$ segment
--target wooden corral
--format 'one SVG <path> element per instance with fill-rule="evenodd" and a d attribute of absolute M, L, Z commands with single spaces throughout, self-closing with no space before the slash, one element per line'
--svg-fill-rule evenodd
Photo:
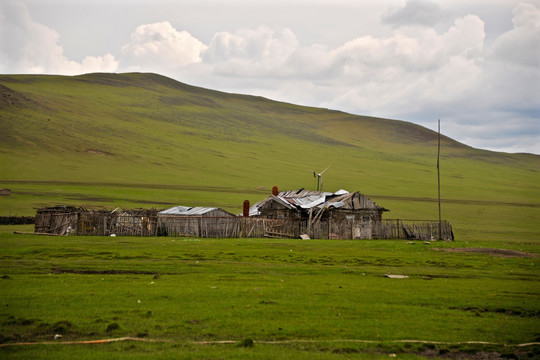
<path fill-rule="evenodd" d="M 44 208 L 37 210 L 35 218 L 35 224 L 34 228 L 36 233 L 43 233 L 63 235 L 74 233 L 77 228 L 78 216 L 84 209 L 71 206 L 58 205 L 58 206 Z"/>
<path fill-rule="evenodd" d="M 454 240 L 451 224 L 445 221 L 441 225 L 442 234 L 439 238 L 439 225 L 438 221 L 398 220 L 381 219 L 382 212 L 387 210 L 379 206 L 359 193 L 344 193 L 323 201 L 319 198 L 312 201 L 303 203 L 302 207 L 294 207 L 293 211 L 286 212 L 283 199 L 272 195 L 269 200 L 258 203 L 265 206 L 259 207 L 255 206 L 250 209 L 250 213 L 259 212 L 254 216 L 235 216 L 219 208 L 177 207 L 163 211 L 139 209 L 131 210 L 90 210 L 68 206 L 57 206 L 38 210 L 35 219 L 35 232 L 62 235 L 75 234 L 79 235 L 118 236 L 184 236 L 226 238 L 245 238 L 254 237 L 333 239 L 393 239 L 426 240 Z M 268 210 L 267 216 L 261 215 Z M 296 204 L 302 203 L 297 199 Z"/>
<path fill-rule="evenodd" d="M 102 210 L 88 210 L 82 207 L 64 206 L 56 206 L 40 209 L 37 211 L 35 219 L 35 232 L 60 235 L 70 235 L 68 234 L 105 236 L 112 235 L 141 236 L 157 236 L 157 210 L 147 210 L 143 209 L 127 210 L 122 210 L 116 209 L 112 211 Z"/>
<path fill-rule="evenodd" d="M 111 235 L 126 236 L 158 236 L 157 219 L 157 210 L 153 209 L 136 209 L 124 210 L 116 209 L 110 212 L 105 210 L 91 211 L 87 211 L 80 214 L 76 233 L 79 235 L 92 235 L 107 236 Z"/>
<path fill-rule="evenodd" d="M 397 239 L 420 240 L 439 240 L 439 223 L 435 220 L 394 220 L 390 219 L 379 222 L 373 223 L 369 221 L 358 220 L 352 220 L 334 221 L 327 219 L 314 222 L 309 226 L 308 219 L 285 219 L 281 220 L 277 219 L 264 219 L 264 237 L 285 238 L 298 238 L 305 233 L 309 238 L 318 239 Z M 444 220 L 441 225 L 442 233 L 441 240 L 454 240 L 451 224 Z"/>
<path fill-rule="evenodd" d="M 447 221 L 442 221 L 440 225 L 441 231 L 440 238 L 439 235 L 439 222 L 435 220 L 412 220 L 386 219 L 375 225 L 373 231 L 373 233 L 375 238 L 382 239 L 398 239 L 421 240 L 427 241 L 434 240 L 454 240 L 454 236 L 451 224 Z"/>
<path fill-rule="evenodd" d="M 265 237 L 267 223 L 273 221 L 267 219 L 236 217 L 237 216 L 218 217 L 188 216 L 178 216 L 174 217 L 158 217 L 158 224 L 161 236 L 191 236 L 205 238 L 234 238 Z"/>

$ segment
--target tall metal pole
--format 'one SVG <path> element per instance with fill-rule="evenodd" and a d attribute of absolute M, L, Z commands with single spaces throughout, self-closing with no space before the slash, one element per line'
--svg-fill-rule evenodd
<path fill-rule="evenodd" d="M 440 159 L 440 118 L 438 121 L 438 149 L 437 164 L 438 184 L 438 200 L 439 220 L 439 235 L 438 240 L 442 240 L 442 229 L 441 210 L 440 189 L 440 165 L 439 167 Z"/>

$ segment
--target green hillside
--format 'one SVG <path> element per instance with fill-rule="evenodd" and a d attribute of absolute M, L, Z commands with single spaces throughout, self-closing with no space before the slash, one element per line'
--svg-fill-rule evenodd
<path fill-rule="evenodd" d="M 299 106 L 252 96 L 231 94 L 190 86 L 159 75 L 134 73 L 130 74 L 91 74 L 73 77 L 34 75 L 0 75 L 0 188 L 12 189 L 12 195 L 0 197 L 0 215 L 32 215 L 37 207 L 62 203 L 101 208 L 128 207 L 150 207 L 165 208 L 173 204 L 215 206 L 240 213 L 243 200 L 257 201 L 267 196 L 273 185 L 281 189 L 312 188 L 317 186 L 311 170 L 320 171 L 332 165 L 324 175 L 324 190 L 332 191 L 342 188 L 367 194 L 382 206 L 390 209 L 389 218 L 437 219 L 437 175 L 436 171 L 437 133 L 407 122 L 352 115 L 337 111 Z M 458 240 L 476 237 L 484 239 L 508 237 L 517 240 L 537 240 L 540 233 L 540 156 L 528 154 L 506 154 L 475 149 L 443 136 L 441 154 L 441 185 L 444 217 L 453 223 Z"/>

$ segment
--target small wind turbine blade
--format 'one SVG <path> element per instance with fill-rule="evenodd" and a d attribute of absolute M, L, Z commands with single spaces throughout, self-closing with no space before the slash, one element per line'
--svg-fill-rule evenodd
<path fill-rule="evenodd" d="M 330 167 L 330 165 L 319 174 L 321 175 L 325 173 L 323 172 L 326 172 Z"/>

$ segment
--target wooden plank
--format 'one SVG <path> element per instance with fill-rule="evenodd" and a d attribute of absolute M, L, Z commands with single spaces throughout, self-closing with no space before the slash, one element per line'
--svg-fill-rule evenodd
<path fill-rule="evenodd" d="M 65 236 L 65 235 L 49 233 L 35 232 L 25 232 L 15 231 L 12 233 L 17 234 L 21 234 L 38 235 L 55 236 Z"/>

